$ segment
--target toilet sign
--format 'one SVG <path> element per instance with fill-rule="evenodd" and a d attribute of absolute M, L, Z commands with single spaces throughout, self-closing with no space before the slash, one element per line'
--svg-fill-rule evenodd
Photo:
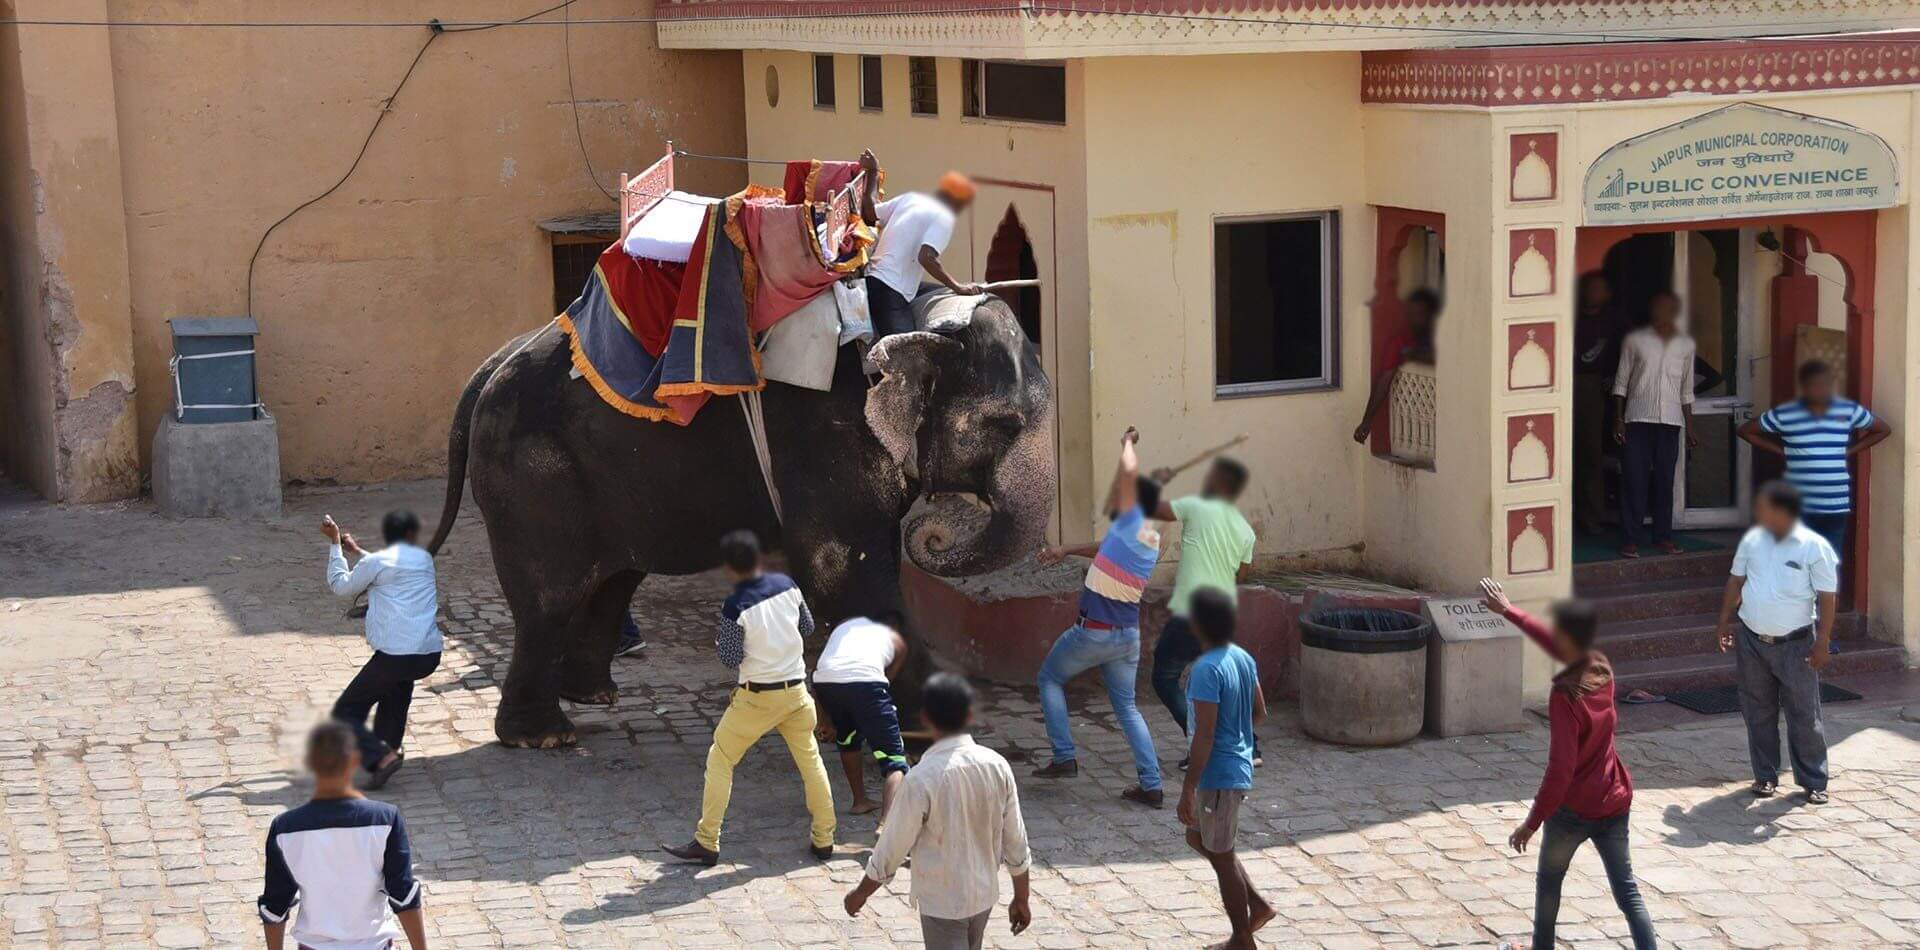
<path fill-rule="evenodd" d="M 1465 598 L 1436 598 L 1425 601 L 1426 613 L 1435 626 L 1436 632 L 1443 641 L 1451 642 L 1521 636 L 1520 630 L 1504 617 L 1487 606 L 1483 598 L 1469 597 Z"/>
<path fill-rule="evenodd" d="M 1634 224 L 1884 208 L 1897 204 L 1898 174 L 1894 153 L 1884 140 L 1864 130 L 1828 119 L 1740 102 L 1621 142 L 1604 152 L 1588 169 L 1582 194 L 1585 225 Z"/>

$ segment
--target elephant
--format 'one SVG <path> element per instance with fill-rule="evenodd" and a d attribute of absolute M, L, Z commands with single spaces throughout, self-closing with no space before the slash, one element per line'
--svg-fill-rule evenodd
<path fill-rule="evenodd" d="M 467 480 L 482 514 L 498 579 L 515 624 L 515 641 L 495 720 L 496 736 L 510 747 L 556 747 L 578 741 L 559 701 L 610 705 L 617 697 L 610 666 L 622 618 L 647 574 L 683 575 L 717 567 L 721 534 L 744 527 L 785 552 L 790 571 L 821 621 L 900 609 L 900 554 L 935 576 L 968 576 L 1000 570 L 1043 544 L 1055 495 L 1052 384 L 1013 312 L 997 298 L 987 298 L 956 333 L 917 331 L 884 337 L 866 354 L 881 375 L 870 383 L 854 343 L 841 348 L 830 392 L 767 382 L 761 402 L 770 475 L 780 501 L 777 515 L 738 396 L 715 396 L 686 426 L 631 418 L 604 402 L 585 381 L 571 378 L 571 342 L 553 324 L 510 341 L 478 367 L 459 397 L 450 431 L 446 498 L 429 553 L 438 553 L 453 526 Z"/>

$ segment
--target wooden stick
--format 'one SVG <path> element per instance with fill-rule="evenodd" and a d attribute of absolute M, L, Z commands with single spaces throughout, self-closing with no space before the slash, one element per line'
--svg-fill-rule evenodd
<path fill-rule="evenodd" d="M 982 291 L 989 292 L 1006 289 L 1013 289 L 1043 286 L 1039 279 L 1016 279 L 998 281 L 981 284 Z"/>
<path fill-rule="evenodd" d="M 1195 466 L 1208 459 L 1243 443 L 1248 440 L 1248 435 L 1242 434 L 1218 446 L 1206 450 L 1169 470 L 1176 476 L 1182 472 Z"/>

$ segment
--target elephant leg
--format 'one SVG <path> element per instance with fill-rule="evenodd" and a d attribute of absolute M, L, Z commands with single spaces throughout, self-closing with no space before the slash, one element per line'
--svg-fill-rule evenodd
<path fill-rule="evenodd" d="M 634 592 L 646 575 L 640 572 L 627 571 L 614 574 L 599 585 L 585 604 L 573 628 L 561 672 L 560 695 L 568 701 L 588 705 L 611 705 L 618 699 L 618 690 L 611 676 L 611 662 L 618 643 L 620 629 L 629 610 Z"/>
<path fill-rule="evenodd" d="M 562 666 L 565 659 L 570 620 L 577 611 L 570 606 L 557 606 L 534 590 L 532 584 L 514 584 L 504 575 L 501 580 L 516 626 L 514 648 L 495 718 L 496 736 L 504 745 L 527 748 L 551 748 L 576 744 L 578 736 L 573 724 L 561 710 L 559 685 Z"/>

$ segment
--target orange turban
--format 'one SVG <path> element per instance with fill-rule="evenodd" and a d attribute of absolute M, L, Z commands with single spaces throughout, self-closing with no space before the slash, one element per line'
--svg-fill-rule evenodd
<path fill-rule="evenodd" d="M 957 171 L 948 171 L 939 178 L 938 185 L 939 193 L 960 204 L 970 202 L 976 194 L 976 185 L 968 176 Z"/>

